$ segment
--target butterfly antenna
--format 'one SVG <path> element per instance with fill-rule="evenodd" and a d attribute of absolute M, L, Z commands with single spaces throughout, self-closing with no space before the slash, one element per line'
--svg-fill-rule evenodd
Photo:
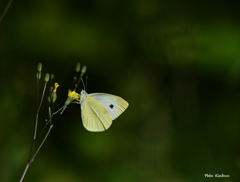
<path fill-rule="evenodd" d="M 83 79 L 81 79 L 81 80 L 83 84 L 84 90 L 86 90 L 86 88 L 84 84 Z"/>

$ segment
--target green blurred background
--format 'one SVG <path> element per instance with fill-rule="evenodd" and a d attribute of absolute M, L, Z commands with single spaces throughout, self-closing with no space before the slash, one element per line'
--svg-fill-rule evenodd
<path fill-rule="evenodd" d="M 23 182 L 123 182 L 185 182 L 218 181 L 231 182 L 240 181 L 240 49 L 239 4 L 233 4 L 233 1 L 214 1 L 140 0 L 92 0 L 88 1 L 40 0 L 32 1 L 14 1 L 0 25 L 0 173 L 0 182 L 19 181 L 27 161 L 33 136 L 36 111 L 36 70 L 38 61 L 43 63 L 43 73 L 53 73 L 59 85 L 55 107 L 59 108 L 64 104 L 68 91 L 71 87 L 76 63 L 87 65 L 88 84 L 87 93 L 101 92 L 119 95 L 131 105 L 119 118 L 115 120 L 109 130 L 101 133 L 88 132 L 82 125 L 79 105 L 71 104 L 57 122 L 44 145 L 29 169 Z M 46 98 L 45 97 L 39 120 L 39 133 L 43 126 L 48 115 Z M 230 178 L 205 178 L 203 174 L 223 174 L 230 175 Z M 4 0 L 0 2 L 0 12 L 2 13 L 8 1 Z M 43 80 L 40 85 L 41 91 L 43 87 Z"/>

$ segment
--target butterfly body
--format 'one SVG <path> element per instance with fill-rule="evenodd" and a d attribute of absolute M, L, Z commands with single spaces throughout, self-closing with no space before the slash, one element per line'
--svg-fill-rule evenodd
<path fill-rule="evenodd" d="M 89 94 L 84 90 L 83 89 L 80 95 L 80 100 L 82 115 L 82 121 L 85 128 L 90 131 L 103 131 L 107 129 L 111 126 L 112 122 L 112 120 L 116 119 L 119 115 L 123 113 L 128 106 L 129 104 L 123 99 L 117 96 L 109 94 L 101 93 L 97 93 Z"/>

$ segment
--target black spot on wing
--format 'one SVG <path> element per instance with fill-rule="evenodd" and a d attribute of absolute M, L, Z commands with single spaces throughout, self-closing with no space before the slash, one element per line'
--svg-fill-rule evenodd
<path fill-rule="evenodd" d="M 108 106 L 111 108 L 114 108 L 114 105 L 112 104 Z"/>

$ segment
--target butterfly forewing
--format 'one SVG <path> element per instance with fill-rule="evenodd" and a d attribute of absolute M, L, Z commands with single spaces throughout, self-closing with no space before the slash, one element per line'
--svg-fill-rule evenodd
<path fill-rule="evenodd" d="M 86 129 L 90 131 L 103 131 L 107 129 L 111 126 L 112 122 L 112 120 L 111 116 L 107 110 L 97 101 L 93 98 L 91 97 L 87 97 L 85 101 L 82 104 L 82 118 L 83 124 Z"/>
<path fill-rule="evenodd" d="M 123 99 L 117 96 L 109 94 L 101 93 L 95 93 L 93 94 L 89 94 L 89 97 L 91 97 L 96 100 L 108 111 L 111 116 L 112 120 L 116 119 L 119 115 L 123 113 L 128 106 L 129 104 Z"/>

